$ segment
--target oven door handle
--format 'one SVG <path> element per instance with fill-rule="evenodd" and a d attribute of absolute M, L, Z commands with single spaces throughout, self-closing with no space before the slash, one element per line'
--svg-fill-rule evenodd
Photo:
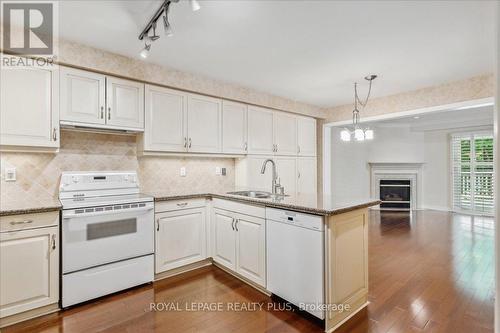
<path fill-rule="evenodd" d="M 78 214 L 73 213 L 63 212 L 63 219 L 66 219 L 81 218 L 98 216 L 117 215 L 121 215 L 129 213 L 133 213 L 136 215 L 139 213 L 143 214 L 154 210 L 154 206 L 150 206 L 152 207 L 140 208 L 130 208 L 123 210 L 115 210 L 95 212 L 81 213 L 76 213 Z"/>

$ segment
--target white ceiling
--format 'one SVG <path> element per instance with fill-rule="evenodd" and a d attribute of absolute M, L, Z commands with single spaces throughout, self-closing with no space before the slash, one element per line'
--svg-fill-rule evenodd
<path fill-rule="evenodd" d="M 493 126 L 494 120 L 494 114 L 493 105 L 489 105 L 485 106 L 478 106 L 465 109 L 445 110 L 414 116 L 410 116 L 375 122 L 365 122 L 364 124 L 375 127 L 410 127 L 411 130 L 416 131 L 427 131 L 451 129 L 485 126 Z"/>
<path fill-rule="evenodd" d="M 380 74 L 374 85 L 373 96 L 383 96 L 492 72 L 494 56 L 494 1 L 241 1 L 200 1 L 203 9 L 192 13 L 186 0 L 172 6 L 170 18 L 175 36 L 166 37 L 160 24 L 158 33 L 163 36 L 152 46 L 151 54 L 147 61 L 249 87 L 288 98 L 322 106 L 331 106 L 350 103 L 352 99 L 352 83 L 370 73 Z M 136 58 L 143 45 L 137 38 L 142 29 L 159 6 L 161 1 L 62 1 L 59 7 L 61 37 Z"/>

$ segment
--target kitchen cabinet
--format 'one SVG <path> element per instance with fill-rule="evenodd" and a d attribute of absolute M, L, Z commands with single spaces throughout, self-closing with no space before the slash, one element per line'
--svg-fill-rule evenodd
<path fill-rule="evenodd" d="M 297 160 L 297 195 L 300 196 L 301 200 L 306 200 L 306 202 L 316 203 L 317 197 L 317 166 L 315 157 L 298 157 Z"/>
<path fill-rule="evenodd" d="M 234 218 L 232 213 L 215 208 L 213 209 L 212 220 L 214 236 L 213 241 L 213 260 L 218 263 L 234 271 L 236 270 L 236 236 L 234 226 Z"/>
<path fill-rule="evenodd" d="M 187 151 L 187 94 L 179 91 L 150 85 L 146 85 L 145 90 L 145 120 L 144 143 L 144 150 L 149 151 L 161 151 L 182 152 Z"/>
<path fill-rule="evenodd" d="M 285 194 L 294 197 L 296 196 L 297 186 L 297 158 L 293 157 L 276 157 L 275 159 L 277 167 L 278 176 L 280 183 L 284 188 Z"/>
<path fill-rule="evenodd" d="M 266 287 L 265 246 L 265 212 L 264 208 L 221 200 L 214 200 L 214 207 L 212 212 L 213 254 L 213 260 L 217 263 L 235 272 L 245 278 L 261 286 Z"/>
<path fill-rule="evenodd" d="M 275 150 L 274 148 L 275 155 L 289 155 L 293 156 L 297 155 L 298 151 L 297 140 L 297 117 L 291 114 L 286 113 L 282 112 L 274 112 L 274 140 Z"/>
<path fill-rule="evenodd" d="M 99 124 L 103 125 L 106 123 L 105 112 L 106 101 L 105 92 L 106 77 L 100 74 L 61 66 L 60 75 L 60 101 L 61 105 L 60 110 L 60 116 L 61 120 L 66 121 L 94 124 Z"/>
<path fill-rule="evenodd" d="M 52 151 L 60 146 L 59 133 L 59 74 L 54 68 L 36 67 L 7 68 L 3 67 L 0 71 L 0 143 L 3 149 L 6 146 L 48 148 Z"/>
<path fill-rule="evenodd" d="M 57 303 L 59 299 L 59 229 L 58 225 L 59 213 L 50 213 L 10 216 L 0 218 L 1 229 L 0 236 L 0 269 L 1 273 L 0 280 L 0 317 L 3 318 L 30 310 Z"/>
<path fill-rule="evenodd" d="M 71 68 L 61 67 L 61 87 L 60 91 L 61 109 L 61 123 L 65 125 L 138 131 L 143 131 L 144 127 L 144 84 L 135 81 L 122 79 Z"/>
<path fill-rule="evenodd" d="M 223 122 L 222 127 L 222 147 L 223 153 L 234 154 L 246 154 L 248 148 L 247 141 L 247 106 L 244 104 L 226 101 L 223 101 L 222 108 L 222 118 Z"/>
<path fill-rule="evenodd" d="M 317 139 L 316 136 L 316 121 L 314 118 L 304 117 L 297 117 L 297 144 L 298 156 L 316 156 Z"/>
<path fill-rule="evenodd" d="M 206 211 L 205 207 L 200 207 L 159 213 L 155 214 L 156 224 L 156 235 L 155 240 L 156 244 L 155 259 L 155 273 L 159 273 L 183 266 L 203 260 L 207 258 L 206 219 Z"/>
<path fill-rule="evenodd" d="M 274 113 L 270 110 L 258 107 L 248 106 L 248 154 L 261 154 L 270 155 L 274 154 L 275 147 L 274 144 Z"/>
<path fill-rule="evenodd" d="M 222 101 L 218 99 L 199 95 L 189 94 L 188 99 L 187 123 L 188 129 L 188 151 L 192 152 L 207 153 L 220 153 L 222 145 Z"/>

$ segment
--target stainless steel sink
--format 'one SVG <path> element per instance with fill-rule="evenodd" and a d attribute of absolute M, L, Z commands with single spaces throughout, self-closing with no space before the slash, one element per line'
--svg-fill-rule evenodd
<path fill-rule="evenodd" d="M 288 195 L 275 194 L 269 193 L 271 192 L 261 191 L 237 191 L 233 192 L 227 192 L 227 194 L 234 195 L 243 196 L 252 198 L 269 199 L 267 198 L 277 199 L 281 199 L 287 196 Z"/>
<path fill-rule="evenodd" d="M 260 191 L 237 191 L 233 192 L 228 192 L 228 194 L 235 195 L 250 197 L 255 198 L 270 198 L 273 196 L 270 192 Z"/>

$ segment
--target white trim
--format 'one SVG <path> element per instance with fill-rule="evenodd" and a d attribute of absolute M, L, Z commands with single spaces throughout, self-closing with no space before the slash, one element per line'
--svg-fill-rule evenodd
<path fill-rule="evenodd" d="M 453 111 L 466 109 L 470 108 L 494 105 L 494 97 L 488 97 L 484 98 L 454 103 L 442 105 L 423 108 L 391 113 L 388 113 L 380 115 L 365 117 L 362 118 L 363 122 L 368 122 L 385 120 L 401 118 L 405 117 L 430 113 L 438 111 Z M 351 119 L 348 120 L 345 120 L 327 123 L 323 126 L 333 127 L 342 126 L 348 125 L 352 123 Z"/>
<path fill-rule="evenodd" d="M 332 162 L 331 158 L 332 156 L 331 152 L 332 146 L 332 131 L 331 127 L 323 126 L 323 171 L 322 169 L 323 175 L 322 179 L 323 185 L 323 202 L 327 202 L 330 200 L 332 193 Z"/>
<path fill-rule="evenodd" d="M 370 304 L 369 303 L 368 301 L 365 303 L 355 311 L 351 314 L 342 320 L 333 327 L 325 332 L 329 333 L 334 331 L 345 323 L 349 320 L 355 315 Z"/>

